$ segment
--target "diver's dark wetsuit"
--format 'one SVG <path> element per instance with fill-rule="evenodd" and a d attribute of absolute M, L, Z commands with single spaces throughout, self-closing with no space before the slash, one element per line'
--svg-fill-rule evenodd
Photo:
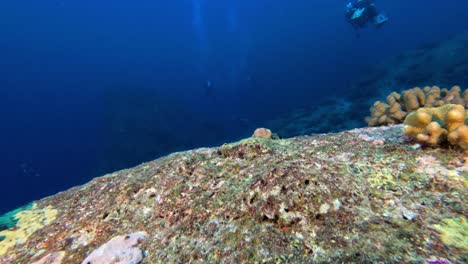
<path fill-rule="evenodd" d="M 365 27 L 369 22 L 373 23 L 377 27 L 379 27 L 386 23 L 388 19 L 387 17 L 378 13 L 377 9 L 373 0 L 355 0 L 351 2 L 346 6 L 346 14 L 345 12 L 346 19 L 356 30 Z M 356 35 L 359 37 L 359 34 Z"/>

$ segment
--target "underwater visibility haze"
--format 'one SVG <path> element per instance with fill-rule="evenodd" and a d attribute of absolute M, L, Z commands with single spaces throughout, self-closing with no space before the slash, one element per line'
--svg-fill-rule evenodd
<path fill-rule="evenodd" d="M 137 1 L 45 0 L 2 0 L 0 4 L 0 109 L 1 188 L 0 214 L 29 202 L 87 182 L 100 175 L 140 164 L 174 152 L 200 147 L 220 145 L 251 136 L 255 128 L 274 124 L 269 122 L 300 108 L 331 106 L 326 102 L 342 100 L 343 95 L 362 93 L 362 87 L 354 85 L 369 74 L 373 66 L 412 50 L 428 50 L 451 38 L 468 30 L 468 1 L 376 0 L 376 7 L 390 19 L 380 29 L 370 25 L 356 33 L 345 17 L 345 7 L 348 1 L 310 0 L 222 0 Z M 408 89 L 425 81 L 405 78 L 405 85 L 388 84 L 390 91 Z M 355 110 L 355 126 L 366 126 L 364 119 L 367 113 Z M 336 131 L 336 127 L 332 124 L 320 128 L 321 133 Z M 454 80 L 451 84 L 442 79 L 440 85 L 454 85 L 466 80 Z M 268 126 L 274 131 L 285 127 L 284 123 L 276 127 Z"/>

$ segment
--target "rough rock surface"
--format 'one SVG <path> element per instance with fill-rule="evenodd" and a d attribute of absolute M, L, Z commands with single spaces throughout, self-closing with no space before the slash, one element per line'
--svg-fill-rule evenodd
<path fill-rule="evenodd" d="M 98 178 L 86 184 L 35 202 L 34 210 L 45 208 L 56 210 L 52 220 L 28 236 L 26 241 L 9 248 L 0 258 L 0 263 L 29 263 L 47 258 L 59 251 L 61 263 L 79 263 L 112 238 L 143 231 L 147 236 L 137 247 L 142 250 L 143 263 L 328 263 L 332 262 L 355 263 L 421 263 L 427 260 L 437 259 L 466 264 L 468 260 L 466 209 L 468 168 L 466 159 L 461 152 L 450 149 L 418 147 L 401 136 L 402 126 L 386 127 L 357 129 L 337 134 L 306 136 L 279 140 L 252 138 L 215 148 L 206 148 L 172 154 L 163 158 Z"/>

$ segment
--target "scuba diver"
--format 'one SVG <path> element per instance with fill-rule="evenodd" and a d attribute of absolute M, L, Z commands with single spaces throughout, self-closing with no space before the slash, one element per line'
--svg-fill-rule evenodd
<path fill-rule="evenodd" d="M 378 12 L 373 0 L 353 0 L 346 5 L 346 14 L 345 12 L 346 19 L 356 30 L 357 37 L 359 37 L 358 29 L 364 28 L 368 23 L 372 23 L 378 28 L 384 25 L 388 20 L 386 16 Z"/>

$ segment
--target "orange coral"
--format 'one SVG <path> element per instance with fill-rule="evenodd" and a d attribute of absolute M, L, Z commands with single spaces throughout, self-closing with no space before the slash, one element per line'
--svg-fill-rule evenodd
<path fill-rule="evenodd" d="M 455 105 L 446 115 L 445 121 L 446 125 L 448 131 L 453 131 L 459 127 L 464 125 L 466 113 L 464 107 L 460 105 Z"/>
<path fill-rule="evenodd" d="M 254 132 L 252 136 L 252 137 L 263 138 L 269 139 L 272 138 L 272 134 L 271 130 L 270 130 L 266 128 L 257 128 Z"/>
<path fill-rule="evenodd" d="M 423 111 L 417 111 L 407 116 L 405 120 L 405 124 L 410 124 L 412 125 L 405 126 L 405 134 L 415 137 L 419 134 L 424 133 L 425 130 L 427 126 L 431 123 L 432 117 L 427 113 Z"/>
<path fill-rule="evenodd" d="M 450 133 L 449 132 L 448 138 L 449 142 L 453 145 L 457 145 L 459 146 L 468 154 L 468 125 L 464 125 L 459 127 Z"/>
<path fill-rule="evenodd" d="M 420 142 L 430 145 L 437 145 L 444 142 L 448 139 L 449 143 L 459 147 L 466 151 L 468 150 L 468 127 L 465 123 L 468 121 L 467 116 L 467 110 L 461 105 L 451 104 L 447 104 L 436 108 L 420 108 L 416 111 L 409 114 L 405 119 L 404 133 Z"/>
<path fill-rule="evenodd" d="M 376 101 L 371 109 L 371 116 L 365 119 L 369 126 L 374 126 L 395 124 L 402 123 L 408 113 L 416 110 L 422 107 L 437 107 L 449 104 L 458 104 L 468 109 L 468 91 L 466 88 L 462 95 L 460 86 L 453 86 L 450 90 L 436 86 L 427 86 L 422 89 L 418 87 L 404 91 L 401 94 L 394 92 L 387 96 L 387 103 Z"/>
<path fill-rule="evenodd" d="M 424 142 L 430 145 L 435 145 L 439 144 L 444 140 L 447 133 L 447 130 L 443 129 L 437 122 L 433 122 L 429 123 L 425 128 L 425 133 L 421 133 L 417 134 L 416 139 L 419 141 Z"/>

